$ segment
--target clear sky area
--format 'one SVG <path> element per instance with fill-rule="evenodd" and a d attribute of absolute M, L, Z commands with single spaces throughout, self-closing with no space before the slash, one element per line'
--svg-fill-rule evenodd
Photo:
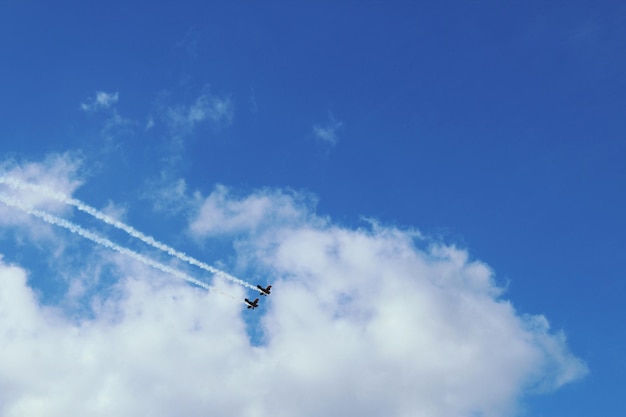
<path fill-rule="evenodd" d="M 625 337 L 626 133 L 626 3 L 614 1 L 189 1 L 0 1 L 0 417 L 114 416 L 373 417 L 574 417 L 626 415 L 622 397 L 626 382 Z M 271 286 L 270 295 L 261 295 L 256 285 Z"/>

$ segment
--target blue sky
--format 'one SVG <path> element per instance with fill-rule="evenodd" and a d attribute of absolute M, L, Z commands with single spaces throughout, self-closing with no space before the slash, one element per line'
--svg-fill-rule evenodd
<path fill-rule="evenodd" d="M 0 267 L 7 283 L 0 325 L 25 336 L 8 340 L 0 364 L 0 415 L 160 415 L 183 404 L 188 415 L 351 415 L 583 416 L 624 412 L 620 397 L 626 374 L 623 327 L 625 203 L 626 7 L 615 2 L 310 2 L 306 4 L 213 1 L 64 3 L 3 1 L 0 5 L 2 175 L 72 196 L 178 250 L 251 283 L 273 284 L 275 289 L 253 316 L 237 300 L 255 293 L 167 255 L 79 211 L 36 192 L 2 185 L 1 193 L 76 224 L 147 257 L 202 280 L 224 294 L 210 294 L 122 254 L 110 251 L 11 207 L 0 206 Z M 87 393 L 88 405 L 55 399 L 53 358 L 73 356 L 86 359 L 63 386 L 69 398 Z M 194 384 L 194 390 L 157 394 L 177 369 Z M 348 386 L 351 394 L 337 398 L 328 381 L 336 381 L 338 392 Z M 49 344 L 50 357 L 40 353 L 34 340 Z M 142 346 L 149 346 L 145 362 L 134 362 Z M 146 377 L 155 389 L 132 385 Z M 178 331 L 179 345 L 163 336 Z M 208 363 L 194 369 L 204 352 Z M 267 393 L 272 399 L 255 398 L 254 392 Z M 21 368 L 24 378 L 10 379 Z M 380 391 L 379 402 L 367 396 Z"/>

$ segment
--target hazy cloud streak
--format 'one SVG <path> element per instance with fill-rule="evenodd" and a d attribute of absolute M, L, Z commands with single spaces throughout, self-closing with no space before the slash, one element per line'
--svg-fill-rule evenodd
<path fill-rule="evenodd" d="M 47 187 L 34 184 L 27 183 L 14 178 L 0 177 L 0 182 L 8 185 L 14 188 L 24 190 L 29 190 L 41 193 L 56 200 L 75 207 L 80 210 L 110 225 L 123 231 L 149 245 L 181 260 L 223 278 L 248 288 L 256 290 L 255 286 L 187 255 L 174 249 L 163 243 L 156 240 L 152 237 L 144 234 L 131 226 L 119 221 L 76 199 L 70 198 Z"/>
<path fill-rule="evenodd" d="M 21 210 L 29 214 L 37 217 L 49 223 L 66 229 L 97 244 L 128 256 L 144 264 L 181 279 L 212 292 L 214 290 L 207 284 L 179 271 L 141 255 L 127 248 L 121 246 L 107 239 L 97 235 L 73 223 L 40 210 L 29 207 L 5 194 L 0 193 L 0 201 L 7 205 Z M 220 292 L 220 294 L 227 296 L 236 300 L 235 298 Z"/>

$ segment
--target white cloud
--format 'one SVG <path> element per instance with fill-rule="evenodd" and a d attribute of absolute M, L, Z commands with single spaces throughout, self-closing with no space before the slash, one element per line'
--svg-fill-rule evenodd
<path fill-rule="evenodd" d="M 306 213 L 304 206 L 313 202 L 312 197 L 300 195 L 300 201 L 295 202 L 293 196 L 277 192 L 262 192 L 243 197 L 231 196 L 228 188 L 222 185 L 217 185 L 214 190 L 201 204 L 195 218 L 190 225 L 190 229 L 194 235 L 202 236 L 246 232 L 264 225 L 273 224 L 277 222 L 284 224 L 298 220 L 302 220 Z"/>
<path fill-rule="evenodd" d="M 108 93 L 100 91 L 96 93 L 95 98 L 89 98 L 86 102 L 81 104 L 81 108 L 83 111 L 90 112 L 109 108 L 118 101 L 119 97 L 118 92 L 112 93 Z"/>
<path fill-rule="evenodd" d="M 518 401 L 530 392 L 553 390 L 584 375 L 587 367 L 568 350 L 563 333 L 551 331 L 546 317 L 521 314 L 503 296 L 488 265 L 470 258 L 465 250 L 430 241 L 418 234 L 376 224 L 360 229 L 344 228 L 316 215 L 311 197 L 267 189 L 243 197 L 220 185 L 207 197 L 187 198 L 200 207 L 189 228 L 199 239 L 221 233 L 240 233 L 237 256 L 256 276 L 262 273 L 273 286 L 272 295 L 262 300 L 262 308 L 252 312 L 226 297 L 209 294 L 117 256 L 112 256 L 119 280 L 113 287 L 88 299 L 93 315 L 70 319 L 61 312 L 39 304 L 22 268 L 0 263 L 0 416 L 17 417 L 81 415 L 108 416 L 235 415 L 257 417 L 358 415 L 363 416 L 515 416 Z M 217 280 L 220 290 L 240 298 L 252 294 Z M 245 323 L 263 331 L 261 340 L 249 340 Z M 260 324 L 254 324 L 247 317 L 260 317 Z"/>
<path fill-rule="evenodd" d="M 587 372 L 586 366 L 569 352 L 562 332 L 551 332 L 546 318 L 540 315 L 520 315 L 502 295 L 503 289 L 496 285 L 491 269 L 485 263 L 470 260 L 467 251 L 432 242 L 412 231 L 407 232 L 374 224 L 372 230 L 352 230 L 336 226 L 311 214 L 312 204 L 303 204 L 291 195 L 275 191 L 262 191 L 243 197 L 232 197 L 226 188 L 219 187 L 204 201 L 190 229 L 200 237 L 229 232 L 254 232 L 238 244 L 240 261 L 265 271 L 275 285 L 269 310 L 263 318 L 266 348 L 276 372 L 264 380 L 270 392 L 281 391 L 284 397 L 276 403 L 281 415 L 413 415 L 436 416 L 467 415 L 502 416 L 515 414 L 518 402 L 524 395 L 542 390 L 550 391 L 579 378 Z M 414 239 L 427 243 L 428 249 L 417 249 Z M 304 391 L 310 393 L 306 400 L 299 394 Z"/>
<path fill-rule="evenodd" d="M 195 28 L 190 28 L 186 33 L 182 40 L 176 43 L 176 47 L 184 51 L 191 60 L 196 60 L 198 57 L 198 53 L 200 41 L 200 32 Z"/>
<path fill-rule="evenodd" d="M 79 415 L 104 416 L 171 416 L 180 413 L 190 416 L 200 416 L 200 410 L 215 410 L 219 416 L 246 406 L 233 404 L 233 398 L 219 398 L 216 393 L 225 393 L 219 387 L 227 380 L 234 353 L 248 365 L 247 355 L 252 356 L 252 348 L 245 346 L 246 336 L 238 316 L 240 306 L 227 299 L 209 296 L 204 292 L 178 286 L 153 287 L 149 284 L 150 273 L 142 271 L 143 281 L 128 280 L 121 283 L 115 297 L 104 300 L 95 309 L 95 319 L 73 322 L 51 309 L 42 307 L 26 284 L 26 273 L 21 269 L 0 263 L 0 335 L 0 416 L 12 417 Z M 243 369 L 233 369 L 231 384 L 239 378 L 245 381 Z"/>
<path fill-rule="evenodd" d="M 155 124 L 154 120 L 152 116 L 151 115 L 148 119 L 148 120 L 145 125 L 144 130 L 149 130 L 153 128 Z"/>
<path fill-rule="evenodd" d="M 153 208 L 157 211 L 171 215 L 175 215 L 192 209 L 197 203 L 195 198 L 187 196 L 187 185 L 184 179 L 169 180 L 165 174 L 161 179 L 148 182 L 147 189 L 150 191 L 144 194 L 144 198 L 148 199 L 153 201 Z"/>
<path fill-rule="evenodd" d="M 100 133 L 103 138 L 108 142 L 107 147 L 111 150 L 115 150 L 119 145 L 118 140 L 125 136 L 132 136 L 134 133 L 134 129 L 137 123 L 132 120 L 122 117 L 114 108 L 109 118 L 105 121 Z"/>
<path fill-rule="evenodd" d="M 229 126 L 232 122 L 234 115 L 234 104 L 229 96 L 221 97 L 208 94 L 203 94 L 198 97 L 194 103 L 188 106 L 181 105 L 168 108 L 166 118 L 172 130 L 177 133 L 187 133 L 193 130 L 197 124 L 207 121 L 214 127 L 220 128 Z"/>
<path fill-rule="evenodd" d="M 76 154 L 67 153 L 50 155 L 42 162 L 18 162 L 11 160 L 0 161 L 0 177 L 7 178 L 13 178 L 25 183 L 30 183 L 44 186 L 66 195 L 70 195 L 83 183 L 78 174 L 82 166 L 82 159 Z M 24 189 L 17 189 L 0 180 L 0 192 L 14 197 L 32 206 L 36 206 L 52 213 L 61 214 L 68 211 L 68 207 L 39 193 Z M 23 226 L 29 225 L 30 231 L 36 235 L 41 233 L 46 234 L 49 228 L 25 214 L 17 213 L 12 209 L 0 203 L 0 225 Z"/>
<path fill-rule="evenodd" d="M 336 145 L 338 141 L 338 137 L 337 133 L 339 129 L 343 126 L 342 122 L 334 120 L 335 119 L 331 116 L 329 121 L 323 124 L 317 124 L 313 126 L 313 133 L 315 138 L 319 141 L 327 144 L 332 146 Z"/>
<path fill-rule="evenodd" d="M 118 220 L 124 219 L 127 213 L 127 208 L 122 206 L 118 205 L 111 201 L 109 201 L 105 207 L 101 211 L 108 216 Z"/>
<path fill-rule="evenodd" d="M 94 98 L 90 98 L 86 102 L 81 104 L 81 109 L 88 113 L 102 112 L 107 119 L 100 120 L 103 124 L 99 134 L 105 141 L 104 152 L 110 152 L 117 151 L 121 145 L 120 139 L 133 135 L 137 123 L 133 120 L 121 116 L 114 106 L 118 101 L 119 97 L 119 92 L 109 93 L 100 91 L 96 93 Z"/>

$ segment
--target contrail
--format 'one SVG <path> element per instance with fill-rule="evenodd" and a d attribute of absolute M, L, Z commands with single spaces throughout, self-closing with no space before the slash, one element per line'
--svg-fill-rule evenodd
<path fill-rule="evenodd" d="M 0 177 L 0 183 L 3 183 L 15 189 L 28 190 L 39 192 L 47 196 L 56 200 L 75 207 L 79 210 L 89 214 L 94 217 L 114 227 L 122 230 L 147 244 L 181 260 L 195 266 L 236 283 L 256 291 L 256 287 L 244 281 L 174 249 L 164 244 L 126 224 L 119 221 L 76 199 L 70 198 L 45 186 L 28 183 L 14 178 L 6 177 Z"/>
<path fill-rule="evenodd" d="M 217 292 L 235 300 L 237 299 L 229 295 L 213 289 L 206 284 L 190 276 L 165 265 L 143 256 L 138 253 L 117 244 L 105 238 L 99 236 L 73 223 L 40 210 L 34 209 L 0 192 L 0 201 L 7 205 L 21 210 L 29 214 L 40 218 L 48 223 L 65 228 L 76 234 L 92 241 L 100 245 L 126 255 L 144 264 L 189 282 L 205 289 L 211 292 Z"/>

